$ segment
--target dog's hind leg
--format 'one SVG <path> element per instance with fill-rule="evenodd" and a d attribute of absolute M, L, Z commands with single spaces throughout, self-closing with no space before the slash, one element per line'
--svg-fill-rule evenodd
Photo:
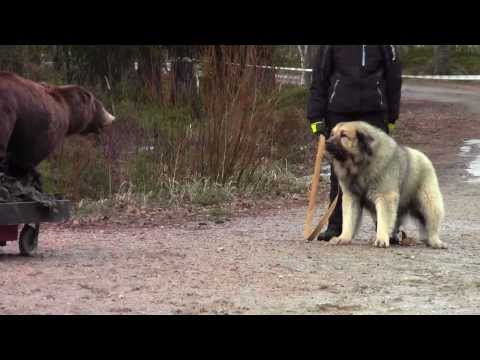
<path fill-rule="evenodd" d="M 426 184 L 430 186 L 424 186 L 419 189 L 418 198 L 418 210 L 421 216 L 420 222 L 422 226 L 420 232 L 422 240 L 427 243 L 427 245 L 433 248 L 444 249 L 448 246 L 440 240 L 439 236 L 440 226 L 444 216 L 444 209 L 442 196 L 437 185 L 437 186 Z"/>
<path fill-rule="evenodd" d="M 397 216 L 399 197 L 398 193 L 392 192 L 378 195 L 375 201 L 375 205 L 377 217 L 377 235 L 373 246 L 380 247 L 389 247 L 390 243 L 390 236 L 396 224 L 397 220 Z"/>
<path fill-rule="evenodd" d="M 390 244 L 394 244 L 398 245 L 401 243 L 402 239 L 406 237 L 406 234 L 402 231 L 400 231 L 400 227 L 404 224 L 405 215 L 401 214 L 397 214 L 397 219 L 393 230 L 390 236 Z"/>

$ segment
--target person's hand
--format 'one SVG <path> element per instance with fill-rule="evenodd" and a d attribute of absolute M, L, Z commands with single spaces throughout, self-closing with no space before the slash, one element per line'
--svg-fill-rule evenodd
<path fill-rule="evenodd" d="M 311 128 L 312 134 L 318 137 L 321 135 L 326 136 L 326 127 L 324 121 L 319 121 L 311 123 Z"/>
<path fill-rule="evenodd" d="M 389 132 L 391 135 L 394 131 L 396 126 L 395 127 L 395 123 L 390 122 L 388 125 Z"/>

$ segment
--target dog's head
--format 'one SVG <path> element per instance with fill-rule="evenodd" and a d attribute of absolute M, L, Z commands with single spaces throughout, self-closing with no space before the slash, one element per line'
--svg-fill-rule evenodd
<path fill-rule="evenodd" d="M 344 122 L 336 125 L 332 130 L 330 136 L 326 142 L 326 147 L 327 155 L 331 160 L 335 160 L 341 164 L 346 164 L 348 161 L 355 165 L 359 165 L 373 156 L 375 138 L 369 125 L 362 122 Z"/>

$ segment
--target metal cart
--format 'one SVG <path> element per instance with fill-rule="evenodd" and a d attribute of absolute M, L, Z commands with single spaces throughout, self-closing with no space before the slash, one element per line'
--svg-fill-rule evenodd
<path fill-rule="evenodd" d="M 0 246 L 6 246 L 8 241 L 19 241 L 19 246 L 20 254 L 24 256 L 31 256 L 36 252 L 38 245 L 38 239 L 40 228 L 40 224 L 46 222 L 60 222 L 69 220 L 70 216 L 70 202 L 67 200 L 55 200 L 55 211 L 37 202 L 16 202 L 0 203 Z M 20 225 L 24 225 L 23 226 L 19 232 Z"/>

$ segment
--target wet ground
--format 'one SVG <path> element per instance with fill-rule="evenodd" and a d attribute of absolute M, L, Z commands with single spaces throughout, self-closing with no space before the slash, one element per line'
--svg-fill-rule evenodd
<path fill-rule="evenodd" d="M 437 169 L 446 207 L 446 220 L 442 227 L 441 238 L 450 245 L 448 250 L 432 250 L 421 244 L 380 249 L 372 248 L 368 241 L 374 234 L 371 219 L 365 218 L 358 239 L 350 246 L 333 247 L 316 241 L 307 244 L 302 238 L 307 202 L 302 200 L 252 216 L 239 216 L 222 223 L 189 221 L 173 226 L 167 222 L 144 226 L 124 226 L 108 223 L 85 227 L 50 226 L 41 233 L 39 254 L 33 258 L 20 258 L 14 242 L 0 250 L 0 314 L 313 314 L 455 314 L 480 313 L 480 186 L 479 175 L 480 139 L 480 90 L 472 86 L 418 85 L 412 81 L 405 86 L 402 113 L 395 136 L 401 142 L 420 149 L 429 155 Z M 410 235 L 417 236 L 410 224 L 406 229 Z M 318 208 L 325 209 L 326 202 L 321 200 Z"/>

